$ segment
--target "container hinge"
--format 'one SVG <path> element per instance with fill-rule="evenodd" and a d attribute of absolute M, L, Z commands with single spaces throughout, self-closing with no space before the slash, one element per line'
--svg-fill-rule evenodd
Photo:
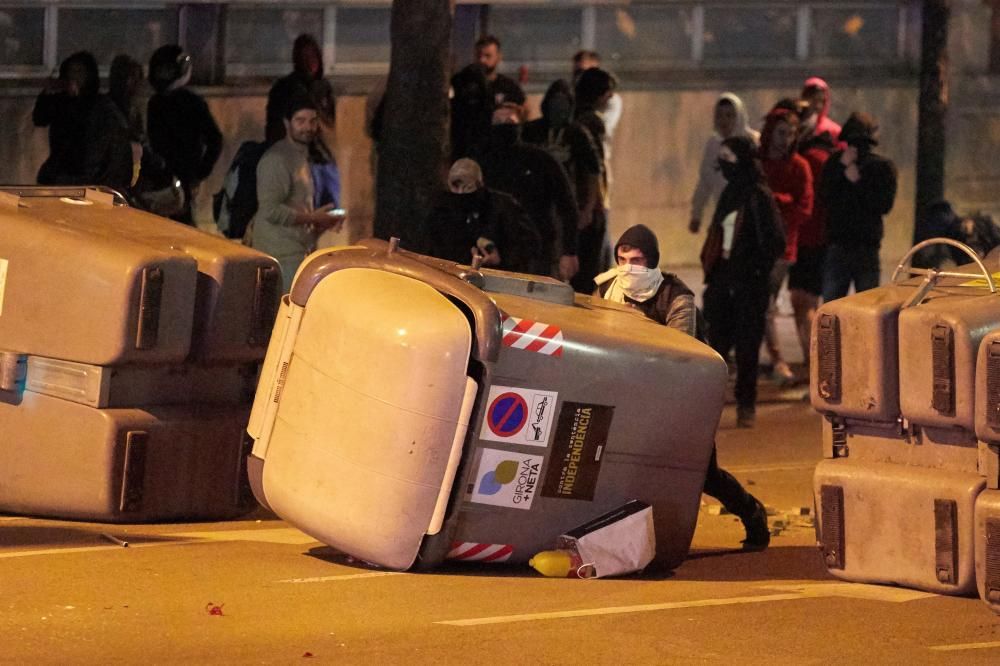
<path fill-rule="evenodd" d="M 19 392 L 23 389 L 26 376 L 27 358 L 25 355 L 14 352 L 4 351 L 0 353 L 0 390 L 11 392 Z"/>
<path fill-rule="evenodd" d="M 939 582 L 953 585 L 957 583 L 958 555 L 958 537 L 957 504 L 956 500 L 934 499 L 935 548 L 935 557 L 936 577 Z"/>
<path fill-rule="evenodd" d="M 845 421 L 841 418 L 830 418 L 832 437 L 832 456 L 834 459 L 841 458 L 847 458 L 849 455 L 849 450 L 847 428 Z"/>
<path fill-rule="evenodd" d="M 818 381 L 817 390 L 821 398 L 828 403 L 839 403 L 841 398 L 841 345 L 839 323 L 838 316 L 824 313 L 819 316 L 817 327 Z"/>
<path fill-rule="evenodd" d="M 820 545 L 827 569 L 845 569 L 845 537 L 844 492 L 842 486 L 824 485 L 820 487 L 820 506 L 821 510 Z"/>
<path fill-rule="evenodd" d="M 164 277 L 162 269 L 155 267 L 143 269 L 138 311 L 138 324 L 135 345 L 136 349 L 152 349 L 157 345 L 161 310 Z"/>
<path fill-rule="evenodd" d="M 932 391 L 932 407 L 938 412 L 945 415 L 955 415 L 955 391 L 954 335 L 950 326 L 939 324 L 933 327 L 931 332 L 932 352 Z"/>
<path fill-rule="evenodd" d="M 149 433 L 142 431 L 129 431 L 126 436 L 122 482 L 119 509 L 123 513 L 138 512 L 142 507 L 144 491 L 146 460 L 148 449 Z"/>

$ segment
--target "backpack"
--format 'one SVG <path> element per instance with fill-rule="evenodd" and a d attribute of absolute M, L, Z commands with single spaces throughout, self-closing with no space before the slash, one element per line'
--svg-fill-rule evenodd
<path fill-rule="evenodd" d="M 237 239 L 242 238 L 258 207 L 256 173 L 257 165 L 269 146 L 266 142 L 245 141 L 238 149 L 224 178 L 222 189 L 213 195 L 213 214 L 218 228 L 225 237 Z"/>

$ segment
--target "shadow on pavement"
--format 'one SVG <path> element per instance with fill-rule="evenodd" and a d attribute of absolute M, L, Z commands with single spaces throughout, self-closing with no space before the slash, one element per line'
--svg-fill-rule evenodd
<path fill-rule="evenodd" d="M 109 546 L 121 546 L 123 542 L 134 544 L 183 540 L 188 539 L 176 539 L 166 535 L 159 536 L 126 532 L 123 525 L 97 525 L 89 524 L 85 527 L 61 525 L 22 525 L 6 523 L 0 523 L 0 553 L 43 548 Z"/>
<path fill-rule="evenodd" d="M 617 578 L 653 582 L 671 579 L 689 581 L 719 581 L 836 580 L 827 571 L 816 548 L 812 547 L 773 547 L 761 552 L 746 552 L 736 549 L 693 551 L 677 569 L 671 571 L 653 564 L 640 574 Z M 463 563 L 446 561 L 439 566 L 425 571 L 414 569 L 410 573 L 435 575 L 504 578 L 542 578 L 526 564 L 502 564 Z M 390 571 L 348 556 L 329 547 L 323 546 L 310 549 L 306 555 L 322 561 L 356 570 L 360 573 Z"/>
<path fill-rule="evenodd" d="M 674 578 L 678 580 L 707 581 L 837 580 L 827 571 L 817 548 L 810 546 L 790 546 L 786 547 L 772 547 L 760 552 L 747 552 L 737 549 L 707 550 L 693 551 L 688 558 L 674 573 Z"/>

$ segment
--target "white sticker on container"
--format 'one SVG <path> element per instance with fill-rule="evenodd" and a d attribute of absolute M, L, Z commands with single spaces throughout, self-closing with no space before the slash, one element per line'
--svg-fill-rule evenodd
<path fill-rule="evenodd" d="M 7 271 L 8 267 L 8 260 L 0 258 L 0 316 L 2 316 L 6 284 Z"/>
<path fill-rule="evenodd" d="M 526 510 L 530 509 L 540 481 L 540 473 L 544 458 L 541 456 L 521 454 L 493 449 L 482 449 L 477 473 L 469 490 L 470 501 L 478 503 Z"/>
<path fill-rule="evenodd" d="M 495 385 L 490 388 L 480 432 L 480 439 L 501 442 L 544 447 L 548 444 L 558 396 L 557 392 L 515 387 L 499 386 Z"/>

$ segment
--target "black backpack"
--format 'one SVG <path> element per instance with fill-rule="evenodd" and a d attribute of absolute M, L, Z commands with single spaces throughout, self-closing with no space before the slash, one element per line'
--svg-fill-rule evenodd
<path fill-rule="evenodd" d="M 221 233 L 229 238 L 242 238 L 258 207 L 256 172 L 258 163 L 269 146 L 266 142 L 247 141 L 241 144 L 227 172 L 221 189 L 213 195 L 213 212 L 216 223 Z"/>

